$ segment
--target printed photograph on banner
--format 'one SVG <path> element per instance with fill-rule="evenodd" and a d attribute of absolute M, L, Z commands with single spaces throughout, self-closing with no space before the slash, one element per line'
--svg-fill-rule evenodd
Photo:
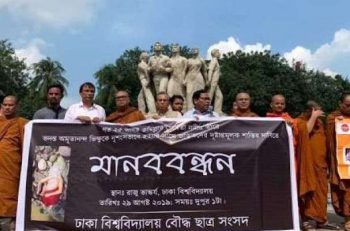
<path fill-rule="evenodd" d="M 349 164 L 350 166 L 350 148 L 344 148 L 344 157 L 345 163 Z"/>
<path fill-rule="evenodd" d="M 34 172 L 33 175 L 31 209 L 31 220 L 38 221 L 47 221 L 62 222 L 64 221 L 65 205 L 68 182 L 68 177 L 70 161 L 71 151 L 70 147 L 66 146 L 36 146 L 33 161 Z"/>

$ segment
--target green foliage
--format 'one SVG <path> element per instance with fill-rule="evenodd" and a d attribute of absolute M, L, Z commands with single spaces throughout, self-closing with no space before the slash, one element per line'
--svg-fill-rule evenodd
<path fill-rule="evenodd" d="M 25 111 L 28 110 L 26 103 L 21 99 L 25 99 L 29 92 L 26 86 L 29 81 L 29 75 L 28 69 L 24 61 L 19 59 L 15 54 L 15 52 L 11 44 L 6 40 L 0 40 L 0 97 L 1 103 L 4 96 L 11 95 L 15 95 L 18 99 L 20 103 L 18 113 L 22 116 L 29 118 Z"/>
<path fill-rule="evenodd" d="M 56 83 L 60 83 L 64 86 L 68 86 L 68 81 L 63 77 L 64 69 L 60 63 L 49 58 L 41 60 L 40 62 L 36 63 L 30 68 L 27 67 L 23 60 L 21 60 L 17 57 L 11 44 L 6 40 L 0 40 L 0 99 L 7 95 L 16 95 L 19 101 L 19 106 L 18 113 L 19 115 L 30 119 L 36 110 L 42 107 L 45 103 L 46 92 L 49 85 Z M 33 77 L 28 73 L 32 73 Z"/>
<path fill-rule="evenodd" d="M 269 105 L 271 97 L 276 94 L 283 94 L 286 98 L 288 111 L 295 116 L 304 110 L 304 106 L 307 101 L 312 99 L 320 103 L 327 113 L 335 109 L 340 95 L 342 91 L 350 89 L 350 82 L 339 75 L 333 78 L 322 73 L 303 70 L 296 71 L 288 65 L 285 59 L 281 58 L 279 54 L 272 54 L 268 51 L 260 52 L 244 53 L 239 51 L 224 56 L 221 60 L 221 73 L 220 86 L 225 96 L 224 103 L 224 110 L 229 113 L 232 107 L 232 103 L 236 94 L 241 91 L 246 91 L 251 94 L 253 101 L 253 109 L 259 114 L 263 116 L 269 109 Z"/>
<path fill-rule="evenodd" d="M 223 110 L 229 114 L 232 108 L 232 103 L 236 94 L 241 91 L 246 91 L 251 94 L 253 101 L 253 110 L 263 117 L 269 109 L 271 97 L 276 94 L 283 94 L 286 98 L 288 112 L 295 116 L 304 110 L 304 106 L 307 100 L 314 100 L 320 103 L 326 112 L 334 110 L 337 106 L 340 95 L 342 91 L 350 89 L 350 84 L 348 80 L 339 75 L 334 78 L 328 76 L 321 72 L 307 71 L 303 69 L 295 70 L 288 65 L 287 61 L 278 54 L 272 54 L 270 51 L 245 53 L 241 51 L 225 55 L 220 61 L 221 69 L 220 86 L 224 96 L 224 101 Z M 115 64 L 110 64 L 106 65 L 96 72 L 95 77 L 97 79 L 98 91 L 97 99 L 98 103 L 105 107 L 108 113 L 112 112 L 115 108 L 113 93 L 117 90 L 122 89 L 129 91 L 131 98 L 132 104 L 136 106 L 137 96 L 141 88 L 136 71 L 142 49 L 138 48 L 127 50 L 116 60 Z M 185 46 L 181 48 L 181 56 L 190 57 L 190 49 Z M 171 45 L 164 45 L 164 49 L 163 53 L 170 56 L 171 52 Z"/>
<path fill-rule="evenodd" d="M 11 44 L 6 40 L 0 40 L 0 91 L 1 101 L 4 96 L 9 95 L 15 95 L 20 98 L 26 93 L 25 85 L 26 85 L 29 79 L 27 68 L 23 60 L 21 60 L 16 56 Z"/>
<path fill-rule="evenodd" d="M 96 102 L 102 106 L 106 109 L 106 113 L 108 114 L 115 110 L 114 93 L 118 90 L 125 90 L 129 92 L 132 103 L 136 106 L 137 96 L 141 88 L 138 79 L 138 77 L 136 72 L 140 54 L 142 51 L 138 48 L 131 50 L 127 50 L 116 60 L 115 64 L 108 64 L 103 67 L 95 73 L 95 77 L 97 80 L 97 85 L 98 93 L 96 97 Z"/>
<path fill-rule="evenodd" d="M 47 57 L 46 59 L 43 59 L 37 63 L 34 63 L 31 68 L 33 75 L 32 81 L 28 84 L 28 90 L 27 97 L 23 100 L 26 104 L 21 107 L 26 110 L 24 112 L 27 118 L 31 118 L 35 111 L 46 105 L 46 94 L 48 86 L 55 84 L 61 84 L 64 88 L 64 94 L 66 94 L 66 86 L 68 86 L 69 82 L 63 75 L 65 71 L 60 62 L 51 59 L 51 58 Z"/>

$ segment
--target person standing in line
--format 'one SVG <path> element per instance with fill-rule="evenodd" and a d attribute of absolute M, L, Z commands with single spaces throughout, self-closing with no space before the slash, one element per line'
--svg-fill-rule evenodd
<path fill-rule="evenodd" d="M 81 98 L 81 102 L 71 105 L 66 112 L 64 120 L 68 122 L 79 122 L 88 124 L 93 123 L 99 123 L 104 121 L 106 117 L 105 111 L 102 107 L 98 105 L 93 102 L 95 93 L 95 87 L 91 82 L 86 82 L 81 85 L 79 90 Z"/>
<path fill-rule="evenodd" d="M 47 106 L 44 107 L 35 112 L 33 119 L 64 119 L 66 111 L 67 111 L 65 108 L 61 107 L 60 103 L 63 97 L 64 89 L 62 85 L 60 84 L 53 84 L 48 87 L 47 92 Z"/>
<path fill-rule="evenodd" d="M 118 91 L 115 93 L 116 111 L 112 113 L 106 118 L 106 122 L 108 122 L 126 124 L 138 121 L 145 120 L 145 118 L 141 111 L 140 111 L 134 107 L 130 107 L 130 100 L 128 92 L 124 91 L 120 90 L 122 91 Z"/>
<path fill-rule="evenodd" d="M 3 115 L 0 119 L 0 196 L 0 230 L 15 230 L 15 221 L 17 206 L 21 164 L 22 156 L 22 151 L 24 132 L 24 127 L 27 121 L 27 120 L 16 115 L 18 102 L 16 96 L 5 96 L 1 105 Z"/>

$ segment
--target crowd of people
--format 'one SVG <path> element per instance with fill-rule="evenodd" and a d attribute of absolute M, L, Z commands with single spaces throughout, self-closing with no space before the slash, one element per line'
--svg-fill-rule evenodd
<path fill-rule="evenodd" d="M 317 102 L 311 101 L 307 102 L 305 111 L 296 118 L 292 118 L 286 111 L 286 101 L 284 95 L 274 95 L 271 99 L 270 110 L 265 117 L 283 118 L 293 131 L 293 142 L 295 154 L 295 162 L 299 207 L 303 230 L 314 230 L 318 228 L 339 229 L 338 225 L 329 223 L 327 219 L 327 200 L 329 187 L 332 197 L 332 201 L 335 212 L 345 218 L 344 225 L 345 230 L 350 230 L 350 181 L 341 179 L 337 172 L 336 145 L 335 120 L 350 117 L 350 93 L 345 92 L 340 99 L 338 109 L 328 115 L 326 119 L 321 118 L 325 116 L 321 107 Z M 87 82 L 82 84 L 79 90 L 81 101 L 65 109 L 60 105 L 64 89 L 61 84 L 50 85 L 47 90 L 47 106 L 39 110 L 34 114 L 33 119 L 62 119 L 67 122 L 94 123 L 107 122 L 125 124 L 148 119 L 175 118 L 192 118 L 198 120 L 205 118 L 214 118 L 220 116 L 212 110 L 210 93 L 203 89 L 194 92 L 192 98 L 193 108 L 183 113 L 184 98 L 179 95 L 168 96 L 163 90 L 158 92 L 155 99 L 155 112 L 145 113 L 130 105 L 130 99 L 127 91 L 120 90 L 115 93 L 116 111 L 107 116 L 103 107 L 94 103 L 95 87 L 92 83 Z M 0 113 L 0 230 L 13 230 L 15 221 L 21 161 L 22 145 L 24 129 L 27 120 L 17 116 L 16 111 L 18 104 L 16 96 L 6 96 L 2 101 Z M 248 92 L 239 92 L 233 101 L 232 114 L 229 116 L 238 117 L 259 117 L 251 109 L 251 99 Z"/>

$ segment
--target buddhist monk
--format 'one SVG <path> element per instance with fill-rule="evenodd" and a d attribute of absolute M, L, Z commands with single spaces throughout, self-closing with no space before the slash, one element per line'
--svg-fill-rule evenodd
<path fill-rule="evenodd" d="M 311 152 L 313 163 L 310 167 L 314 169 L 315 175 L 316 187 L 314 192 L 307 194 L 304 198 L 304 202 L 300 204 L 301 217 L 303 221 L 303 229 L 308 230 L 318 228 L 336 230 L 340 228 L 336 225 L 328 223 L 327 216 L 327 207 L 328 185 L 328 166 L 326 152 L 326 138 L 324 125 L 320 117 L 325 116 L 320 105 L 313 101 L 308 101 L 306 105 L 306 110 L 297 119 L 299 123 L 302 122 L 306 123 L 309 136 L 309 145 Z"/>
<path fill-rule="evenodd" d="M 234 103 L 235 104 L 233 107 L 234 109 L 231 115 L 233 116 L 240 117 L 257 117 L 259 116 L 255 113 L 251 111 L 251 98 L 249 94 L 245 92 L 241 92 L 237 94 Z"/>
<path fill-rule="evenodd" d="M 332 198 L 332 202 L 335 212 L 340 216 L 344 217 L 345 221 L 344 227 L 346 231 L 350 231 L 350 180 L 340 179 L 337 170 L 336 147 L 335 119 L 350 118 L 350 92 L 346 92 L 342 94 L 339 105 L 339 109 L 331 113 L 327 118 L 326 130 L 327 140 L 327 149 L 329 153 L 330 163 L 330 185 Z"/>
<path fill-rule="evenodd" d="M 293 140 L 295 156 L 295 163 L 296 175 L 298 191 L 298 198 L 301 211 L 304 205 L 305 206 L 307 198 L 309 198 L 309 195 L 314 193 L 316 186 L 316 179 L 315 172 L 313 166 L 313 160 L 309 143 L 309 134 L 306 121 L 293 119 L 285 110 L 286 107 L 285 98 L 283 95 L 276 95 L 272 97 L 270 107 L 271 105 L 271 112 L 267 113 L 267 117 L 279 117 L 284 119 L 288 125 L 292 126 L 293 136 Z M 314 230 L 316 226 L 308 226 L 305 222 L 305 228 L 303 224 L 303 230 Z"/>
<path fill-rule="evenodd" d="M 5 96 L 1 105 L 3 115 L 0 119 L 0 196 L 0 230 L 14 230 L 15 219 L 16 213 L 19 183 L 22 154 L 22 147 L 24 130 L 24 126 L 27 120 L 16 115 L 17 105 L 17 100 L 15 96 Z"/>
<path fill-rule="evenodd" d="M 145 120 L 145 118 L 141 111 L 140 111 L 134 107 L 130 107 L 130 100 L 128 92 L 124 91 L 118 91 L 115 93 L 116 111 L 111 114 L 106 118 L 106 122 L 108 122 L 126 124 L 138 121 Z"/>

